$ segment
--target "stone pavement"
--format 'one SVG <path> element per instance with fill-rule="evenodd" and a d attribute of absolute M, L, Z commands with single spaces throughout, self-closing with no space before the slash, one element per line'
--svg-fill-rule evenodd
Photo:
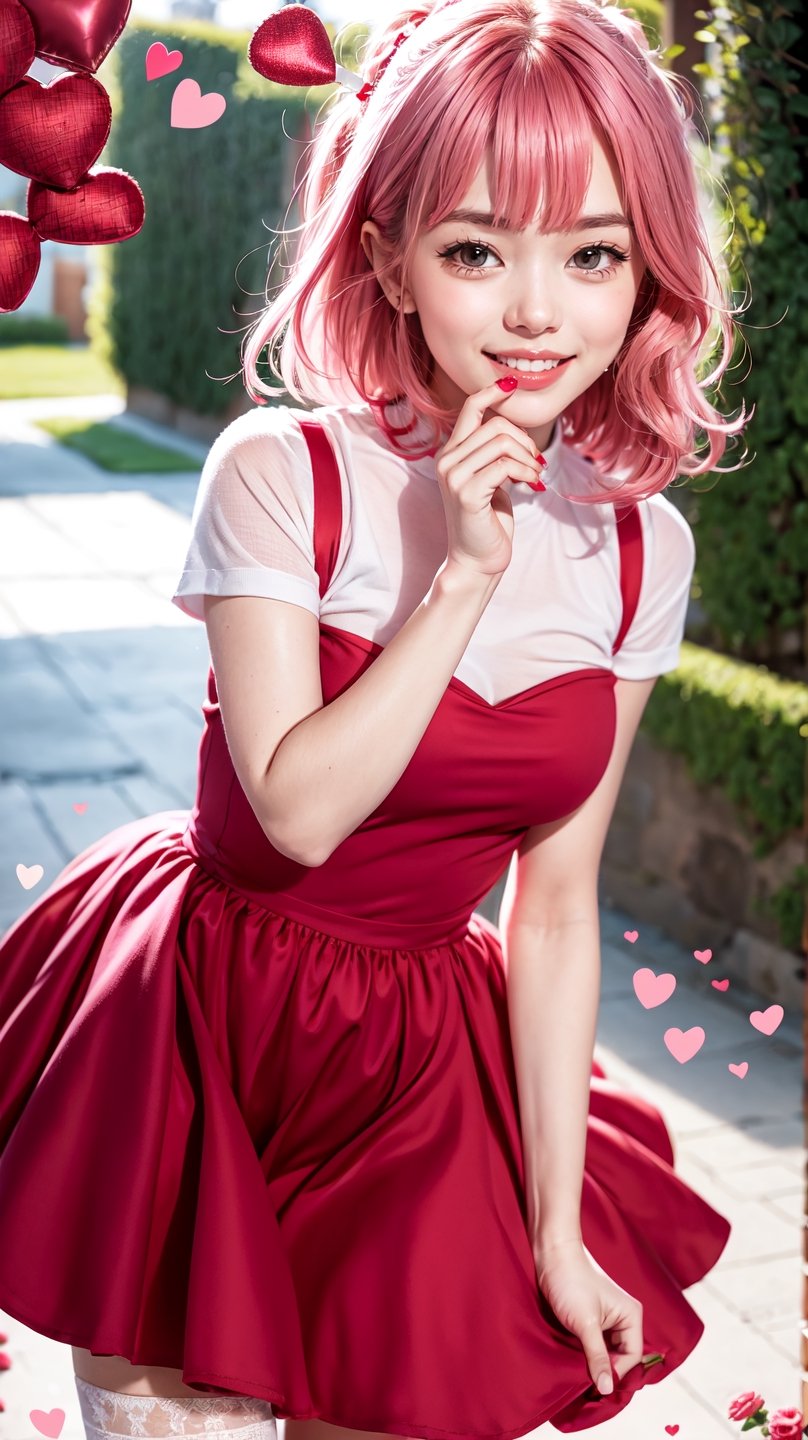
<path fill-rule="evenodd" d="M 125 423 L 189 454 L 188 474 L 115 477 L 54 443 L 29 423 L 38 414 L 118 415 L 124 403 L 114 396 L 80 400 L 0 403 L 0 667 L 4 699 L 0 784 L 0 933 L 47 887 L 63 865 L 90 841 L 133 817 L 192 804 L 208 655 L 205 628 L 168 603 L 182 564 L 204 447 L 128 416 Z M 602 897 L 603 975 L 597 1053 L 610 1077 L 659 1105 L 672 1131 L 680 1175 L 731 1221 L 734 1230 L 718 1266 L 686 1296 L 707 1327 L 693 1354 L 671 1377 L 637 1395 L 623 1415 L 595 1429 L 606 1440 L 663 1440 L 666 1425 L 679 1424 L 678 1440 L 713 1440 L 741 1432 L 726 1419 L 727 1402 L 734 1393 L 754 1386 L 772 1407 L 799 1404 L 800 1218 L 803 1179 L 800 1016 L 791 1012 L 770 1038 L 752 1029 L 747 1015 L 766 1003 L 734 986 L 722 994 L 710 987 L 710 969 L 646 924 L 634 945 L 623 938 L 633 921 Z M 29 1410 L 61 1407 L 67 1414 L 60 1440 L 83 1440 L 69 1346 L 37 1333 L 0 1310 L 12 1368 L 0 1374 L 2 1440 L 37 1440 Z M 631 977 L 639 965 L 677 974 L 677 989 L 665 1006 L 646 1012 L 635 998 Z M 699 1024 L 707 1031 L 704 1049 L 684 1066 L 676 1063 L 660 1041 L 665 1028 Z M 28 893 L 15 878 L 17 863 L 44 866 L 44 878 Z M 738 1080 L 726 1067 L 748 1059 L 748 1075 Z M 532 1433 L 546 1440 L 561 1433 L 548 1425 Z M 498 891 L 481 908 L 495 919 Z"/>

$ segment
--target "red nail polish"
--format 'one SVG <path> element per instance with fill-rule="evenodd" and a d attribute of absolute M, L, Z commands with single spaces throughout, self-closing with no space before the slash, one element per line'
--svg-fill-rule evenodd
<path fill-rule="evenodd" d="M 499 388 L 506 392 L 512 391 L 518 385 L 518 379 L 514 376 L 505 376 L 496 381 L 496 383 Z"/>
<path fill-rule="evenodd" d="M 535 482 L 525 482 L 535 491 L 546 491 L 547 487 L 540 479 Z"/>
<path fill-rule="evenodd" d="M 541 466 L 547 467 L 548 463 L 546 459 L 542 453 L 538 451 L 537 457 L 538 461 L 543 465 Z"/>

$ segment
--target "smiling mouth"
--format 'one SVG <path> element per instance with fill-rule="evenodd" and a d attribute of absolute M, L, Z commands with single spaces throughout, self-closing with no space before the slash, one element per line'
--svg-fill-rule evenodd
<path fill-rule="evenodd" d="M 520 361 L 516 363 L 510 363 L 506 360 L 502 359 L 493 352 L 482 352 L 503 368 L 525 374 L 538 374 L 550 372 L 568 363 L 573 357 L 565 357 L 551 361 Z"/>

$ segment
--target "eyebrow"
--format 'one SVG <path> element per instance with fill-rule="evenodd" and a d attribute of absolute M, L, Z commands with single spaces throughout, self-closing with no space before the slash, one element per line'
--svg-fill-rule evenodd
<path fill-rule="evenodd" d="M 562 234 L 585 229 L 621 225 L 633 230 L 631 222 L 619 212 L 606 212 L 582 216 Z M 439 223 L 461 222 L 480 225 L 490 228 L 511 232 L 515 228 L 506 221 L 498 225 L 494 225 L 494 214 L 465 209 L 459 209 L 452 212 Z"/>

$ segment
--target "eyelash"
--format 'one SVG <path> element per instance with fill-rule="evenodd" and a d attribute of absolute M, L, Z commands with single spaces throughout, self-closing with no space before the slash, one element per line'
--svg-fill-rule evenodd
<path fill-rule="evenodd" d="M 576 252 L 574 258 L 580 254 L 598 252 L 610 254 L 617 263 L 600 270 L 578 270 L 580 274 L 589 275 L 605 276 L 615 273 L 619 265 L 626 263 L 630 258 L 627 253 L 612 245 L 602 243 L 597 245 L 582 247 Z M 451 257 L 468 247 L 484 251 L 490 254 L 494 253 L 491 247 L 480 241 L 468 239 L 454 244 L 439 252 L 439 258 L 451 260 L 452 268 L 465 275 L 484 273 L 482 267 L 466 266 L 454 262 Z"/>

